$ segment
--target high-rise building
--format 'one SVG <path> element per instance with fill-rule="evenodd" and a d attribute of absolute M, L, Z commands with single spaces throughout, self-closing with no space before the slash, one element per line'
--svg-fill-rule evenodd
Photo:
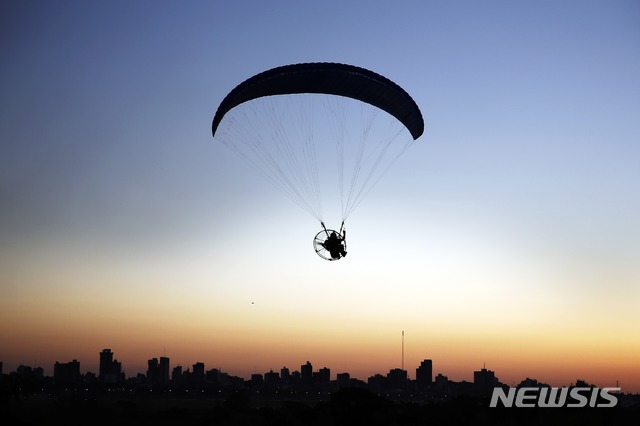
<path fill-rule="evenodd" d="M 344 388 L 349 387 L 350 383 L 350 374 L 347 372 L 343 373 L 338 373 L 337 376 L 337 386 L 340 388 Z"/>
<path fill-rule="evenodd" d="M 99 374 L 98 378 L 100 382 L 106 382 L 106 377 L 110 374 L 113 362 L 113 352 L 109 349 L 103 349 L 100 353 Z"/>
<path fill-rule="evenodd" d="M 449 381 L 448 377 L 443 375 L 440 373 L 436 375 L 436 376 L 433 383 L 436 390 L 442 392 L 447 392 L 449 389 Z"/>
<path fill-rule="evenodd" d="M 177 366 L 173 368 L 171 376 L 171 378 L 173 382 L 177 382 L 181 380 L 182 378 L 182 366 L 178 365 Z"/>
<path fill-rule="evenodd" d="M 168 385 L 170 381 L 169 370 L 170 372 L 170 359 L 167 357 L 160 357 L 160 359 L 156 358 L 149 359 L 148 362 L 147 377 L 146 375 L 147 382 L 153 385 Z"/>
<path fill-rule="evenodd" d="M 391 369 L 387 375 L 387 385 L 390 391 L 406 391 L 408 384 L 408 380 L 407 371 L 399 368 L 394 368 L 396 369 Z"/>
<path fill-rule="evenodd" d="M 251 376 L 250 382 L 250 386 L 254 388 L 259 388 L 263 386 L 264 380 L 263 375 L 259 373 L 252 373 Z"/>
<path fill-rule="evenodd" d="M 197 362 L 197 363 L 193 365 L 192 377 L 193 381 L 199 383 L 204 382 L 205 376 L 205 367 L 204 363 L 200 362 Z"/>
<path fill-rule="evenodd" d="M 387 381 L 388 381 L 386 377 L 378 373 L 375 374 L 375 375 L 368 378 L 367 383 L 368 387 L 372 392 L 377 393 L 381 393 L 386 390 L 387 386 Z"/>
<path fill-rule="evenodd" d="M 272 370 L 268 371 L 270 372 L 265 373 L 264 378 L 264 382 L 266 386 L 272 387 L 276 387 L 280 382 L 280 377 L 279 373 L 275 372 Z"/>
<path fill-rule="evenodd" d="M 113 352 L 109 349 L 104 349 L 100 354 L 99 374 L 98 379 L 101 383 L 116 383 L 120 382 L 123 378 L 121 366 L 121 363 L 113 359 Z"/>
<path fill-rule="evenodd" d="M 217 385 L 221 383 L 222 379 L 222 375 L 223 373 L 219 370 L 221 369 L 214 368 L 213 369 L 207 370 L 205 374 L 205 378 L 208 383 L 215 384 Z"/>
<path fill-rule="evenodd" d="M 421 362 L 420 366 L 416 370 L 416 384 L 417 390 L 421 392 L 427 390 L 431 386 L 432 382 L 432 360 L 426 359 Z"/>
<path fill-rule="evenodd" d="M 283 381 L 288 381 L 290 378 L 290 372 L 288 368 L 287 367 L 283 367 L 280 371 L 280 376 Z"/>
<path fill-rule="evenodd" d="M 159 379 L 160 383 L 164 385 L 169 385 L 169 381 L 170 359 L 164 356 L 160 358 L 159 371 Z"/>
<path fill-rule="evenodd" d="M 317 373 L 317 381 L 320 383 L 329 383 L 330 381 L 330 369 L 326 367 L 319 369 Z"/>
<path fill-rule="evenodd" d="M 54 374 L 53 378 L 55 383 L 62 384 L 75 384 L 80 382 L 80 364 L 75 358 L 72 362 L 64 363 L 55 362 L 54 367 Z"/>
<path fill-rule="evenodd" d="M 157 358 L 153 358 L 148 360 L 147 377 L 146 375 L 147 382 L 153 385 L 158 384 L 160 375 L 159 372 L 159 363 Z"/>
<path fill-rule="evenodd" d="M 303 365 L 301 367 L 301 379 L 304 384 L 309 384 L 312 382 L 313 376 L 313 371 L 312 364 L 308 361 Z"/>
<path fill-rule="evenodd" d="M 41 367 L 34 367 L 33 372 L 34 377 L 39 378 L 43 378 L 44 376 L 44 369 Z"/>
<path fill-rule="evenodd" d="M 482 395 L 489 395 L 493 392 L 493 388 L 498 385 L 498 381 L 493 371 L 487 369 L 483 367 L 480 371 L 474 371 L 474 383 L 473 387 L 475 392 Z"/>
<path fill-rule="evenodd" d="M 124 378 L 121 367 L 121 363 L 118 361 L 114 359 L 111 365 L 110 373 L 107 377 L 106 383 L 117 383 L 123 380 Z"/>
<path fill-rule="evenodd" d="M 294 382 L 300 382 L 301 380 L 301 373 L 298 371 L 293 371 L 290 376 L 291 380 Z"/>

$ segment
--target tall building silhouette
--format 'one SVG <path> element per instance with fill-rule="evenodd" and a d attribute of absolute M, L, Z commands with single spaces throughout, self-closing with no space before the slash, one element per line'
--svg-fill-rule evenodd
<path fill-rule="evenodd" d="M 157 358 L 153 358 L 148 360 L 147 378 L 147 382 L 153 385 L 158 384 L 160 376 L 159 371 L 159 364 Z"/>
<path fill-rule="evenodd" d="M 170 359 L 164 356 L 160 358 L 159 371 L 159 382 L 164 385 L 168 385 L 170 380 L 169 374 L 170 368 Z"/>
<path fill-rule="evenodd" d="M 98 377 L 100 382 L 105 382 L 105 377 L 109 374 L 110 370 L 113 360 L 113 354 L 110 349 L 104 349 L 100 352 L 99 375 Z"/>
<path fill-rule="evenodd" d="M 432 382 L 432 360 L 426 359 L 421 362 L 420 366 L 416 370 L 416 384 L 417 390 L 421 392 L 427 390 L 431 386 Z"/>
<path fill-rule="evenodd" d="M 113 352 L 109 349 L 104 349 L 100 354 L 99 374 L 98 378 L 101 383 L 118 383 L 122 378 L 121 363 L 113 359 Z"/>
<path fill-rule="evenodd" d="M 483 367 L 480 371 L 474 371 L 474 381 L 473 386 L 475 393 L 482 395 L 489 395 L 493 392 L 493 388 L 498 384 L 498 380 L 495 376 L 494 372 Z"/>
<path fill-rule="evenodd" d="M 264 383 L 264 378 L 262 374 L 258 373 L 254 373 L 252 374 L 251 375 L 250 382 L 250 386 L 253 388 L 258 389 L 262 387 Z"/>
<path fill-rule="evenodd" d="M 436 376 L 433 383 L 434 385 L 435 390 L 439 391 L 440 392 L 447 392 L 449 388 L 449 381 L 448 377 L 440 373 L 436 375 Z"/>
<path fill-rule="evenodd" d="M 319 369 L 317 373 L 317 381 L 320 383 L 329 383 L 331 379 L 330 378 L 330 369 L 326 367 L 322 367 L 324 368 Z"/>
<path fill-rule="evenodd" d="M 205 376 L 205 367 L 204 363 L 200 362 L 195 363 L 197 364 L 193 364 L 192 377 L 194 382 L 199 383 L 204 382 Z"/>
<path fill-rule="evenodd" d="M 272 387 L 276 387 L 280 382 L 280 374 L 271 370 L 270 371 L 264 374 L 264 382 L 266 386 Z"/>
<path fill-rule="evenodd" d="M 312 365 L 308 360 L 305 365 L 301 365 L 301 379 L 303 383 L 303 384 L 307 385 L 312 383 L 313 377 L 313 370 Z"/>
<path fill-rule="evenodd" d="M 388 379 L 381 374 L 377 373 L 367 379 L 367 384 L 370 390 L 375 393 L 380 393 L 384 392 L 387 388 L 387 383 Z"/>
<path fill-rule="evenodd" d="M 336 381 L 338 388 L 344 388 L 349 387 L 351 376 L 350 378 L 350 373 L 346 372 L 344 373 L 338 373 L 337 376 Z"/>
<path fill-rule="evenodd" d="M 72 362 L 64 363 L 55 362 L 54 367 L 54 373 L 53 378 L 55 383 L 60 384 L 74 384 L 79 383 L 81 375 L 80 374 L 80 364 L 75 358 Z"/>
<path fill-rule="evenodd" d="M 173 368 L 171 376 L 172 381 L 177 382 L 181 380 L 182 378 L 183 371 L 182 370 L 182 366 L 178 365 L 177 366 Z"/>
<path fill-rule="evenodd" d="M 290 372 L 288 368 L 287 367 L 283 367 L 280 371 L 280 376 L 282 380 L 289 380 L 290 378 Z"/>
<path fill-rule="evenodd" d="M 391 369 L 387 375 L 387 385 L 390 390 L 395 391 L 405 391 L 408 386 L 408 380 L 407 371 L 402 369 L 394 368 L 396 369 Z"/>

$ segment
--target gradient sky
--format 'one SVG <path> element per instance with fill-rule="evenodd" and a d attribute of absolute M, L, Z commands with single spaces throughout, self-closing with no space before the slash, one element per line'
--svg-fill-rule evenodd
<path fill-rule="evenodd" d="M 432 358 L 435 371 L 455 380 L 470 380 L 483 363 L 508 385 L 530 376 L 553 385 L 567 385 L 579 378 L 600 386 L 620 385 L 624 391 L 640 392 L 640 26 L 640 4 L 636 1 L 269 1 L 82 1 L 3 1 L 0 6 L 0 355 L 5 374 L 21 364 L 41 366 L 51 375 L 54 361 L 80 360 L 82 371 L 98 371 L 98 352 L 111 347 L 127 375 L 146 371 L 146 360 L 167 353 L 173 365 L 190 366 L 198 361 L 240 377 L 287 366 L 293 371 L 306 362 L 360 378 L 401 366 L 401 331 L 405 331 L 405 367 L 413 379 L 421 359 Z M 411 94 L 425 116 L 426 132 L 383 178 L 349 219 L 349 257 L 338 262 L 321 261 L 310 246 L 319 224 L 210 135 L 211 119 L 224 95 L 244 79 L 271 67 L 306 61 L 342 62 L 369 68 L 397 82 Z"/>

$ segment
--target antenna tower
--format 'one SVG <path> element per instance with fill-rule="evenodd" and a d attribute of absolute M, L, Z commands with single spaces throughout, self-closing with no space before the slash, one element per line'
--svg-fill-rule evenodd
<path fill-rule="evenodd" d="M 404 370 L 404 329 L 402 332 L 402 360 L 401 367 L 402 365 L 402 370 Z"/>

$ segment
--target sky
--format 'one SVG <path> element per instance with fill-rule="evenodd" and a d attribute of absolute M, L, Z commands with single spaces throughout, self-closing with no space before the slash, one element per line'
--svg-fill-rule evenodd
<path fill-rule="evenodd" d="M 128 376 L 146 371 L 146 360 L 164 355 L 186 368 L 197 362 L 242 377 L 286 367 L 296 371 L 305 361 L 362 379 L 402 366 L 401 334 L 404 330 L 404 365 L 412 379 L 422 359 L 433 359 L 433 370 L 457 381 L 473 379 L 473 372 L 486 364 L 504 384 L 516 384 L 528 376 L 559 387 L 583 379 L 600 387 L 620 385 L 623 391 L 640 392 L 640 25 L 640 3 L 633 1 L 280 1 L 9 1 L 0 4 L 0 359 L 6 374 L 21 364 L 41 366 L 52 375 L 54 362 L 80 361 L 82 372 L 98 370 L 98 352 L 110 348 Z M 383 177 L 349 218 L 349 256 L 335 263 L 319 259 L 310 244 L 320 225 L 211 134 L 211 120 L 220 102 L 235 85 L 262 71 L 285 64 L 323 61 L 353 64 L 386 76 L 409 92 L 425 116 L 425 132 Z"/>

